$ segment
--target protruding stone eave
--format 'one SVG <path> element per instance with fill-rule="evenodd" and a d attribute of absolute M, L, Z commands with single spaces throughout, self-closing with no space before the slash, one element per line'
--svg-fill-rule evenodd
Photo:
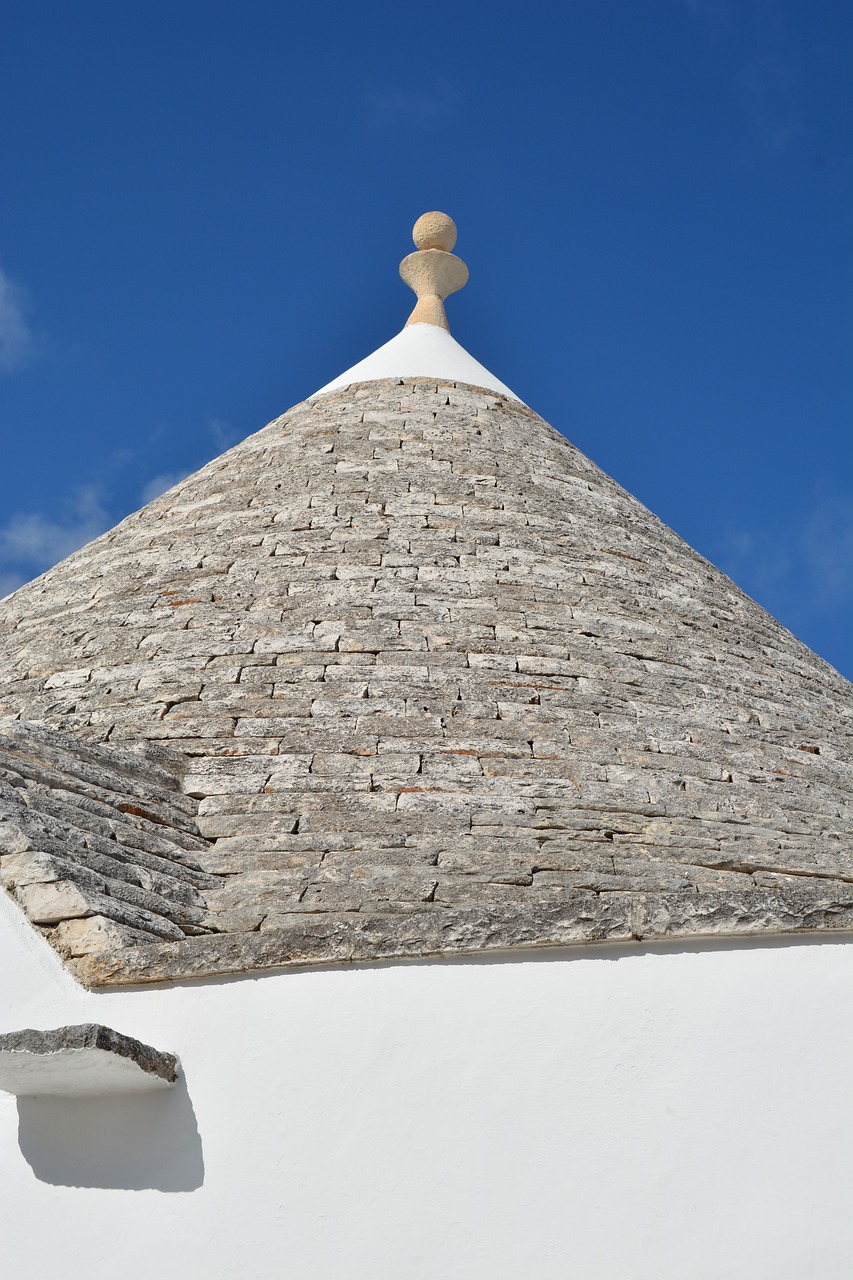
<path fill-rule="evenodd" d="M 542 948 L 611 943 L 691 942 L 703 938 L 731 946 L 735 940 L 748 938 L 761 942 L 797 935 L 849 934 L 853 928 L 853 886 L 837 880 L 751 891 L 598 893 L 577 890 L 562 900 L 540 900 L 524 910 L 487 906 L 465 909 L 444 908 L 394 913 L 339 913 L 294 915 L 291 923 L 281 928 L 127 948 L 82 957 L 70 963 L 76 978 L 89 989 L 142 985 L 333 964 L 396 962 L 425 958 L 446 960 L 489 953 L 520 958 Z"/>
<path fill-rule="evenodd" d="M 423 378 L 462 383 L 490 390 L 521 404 L 521 399 L 463 348 L 446 330 L 430 323 L 410 323 L 391 340 L 314 393 L 309 399 L 342 389 L 351 384 L 395 378 Z"/>
<path fill-rule="evenodd" d="M 158 1050 L 100 1024 L 83 1024 L 48 1030 L 28 1029 L 0 1036 L 0 1089 L 22 1097 L 53 1095 L 72 1097 L 137 1092 L 171 1087 L 177 1079 L 179 1063 L 175 1055 Z"/>

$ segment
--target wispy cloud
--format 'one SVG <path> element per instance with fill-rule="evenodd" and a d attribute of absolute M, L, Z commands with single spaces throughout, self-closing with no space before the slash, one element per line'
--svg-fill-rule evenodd
<path fill-rule="evenodd" d="M 746 164 L 777 159 L 785 155 L 807 132 L 800 104 L 800 53 L 788 35 L 784 11 L 774 0 L 758 5 L 736 5 L 727 0 L 680 0 L 681 4 L 715 44 L 725 46 L 734 60 L 733 84 L 738 99 L 746 140 L 743 157 Z"/>
<path fill-rule="evenodd" d="M 0 268 L 0 373 L 12 373 L 31 360 L 35 352 L 34 336 L 26 318 L 30 300 L 25 289 L 14 282 Z"/>
<path fill-rule="evenodd" d="M 781 532 L 774 533 L 753 529 L 732 530 L 717 549 L 717 562 L 743 589 L 763 602 L 774 612 L 789 612 L 811 617 L 853 603 L 853 499 L 836 494 L 824 494 Z"/>
<path fill-rule="evenodd" d="M 6 573 L 29 569 L 32 575 L 45 570 L 106 530 L 112 522 L 109 514 L 103 506 L 98 491 L 93 487 L 84 487 L 77 490 L 72 498 L 65 506 L 64 518 L 51 518 L 40 512 L 16 513 L 0 529 L 0 572 Z"/>
<path fill-rule="evenodd" d="M 812 514 L 803 531 L 803 549 L 805 558 L 813 576 L 813 587 L 817 601 L 822 606 L 840 599 L 853 598 L 853 501 L 835 497 L 824 501 Z"/>
<path fill-rule="evenodd" d="M 402 120 L 420 125 L 448 119 L 454 115 L 464 98 L 460 86 L 440 76 L 431 85 L 421 86 L 390 87 L 369 90 L 367 97 L 369 106 L 377 117 Z"/>
<path fill-rule="evenodd" d="M 797 74 L 792 61 L 777 54 L 767 54 L 753 60 L 743 69 L 740 78 L 752 143 L 758 153 L 768 158 L 782 156 L 806 131 L 796 99 Z"/>
<path fill-rule="evenodd" d="M 192 466 L 158 472 L 137 488 L 138 480 L 128 478 L 131 468 L 136 475 L 145 467 L 146 455 L 162 440 L 158 431 L 145 448 L 119 448 L 101 461 L 95 482 L 77 487 L 66 500 L 58 500 L 48 514 L 43 510 L 18 511 L 0 525 L 0 599 L 112 527 L 135 504 L 145 505 L 180 482 L 205 461 L 209 451 Z M 212 418 L 205 424 L 218 453 L 237 443 L 241 435 L 224 419 Z M 107 508 L 105 494 L 110 494 L 111 510 Z"/>
<path fill-rule="evenodd" d="M 227 422 L 216 417 L 207 420 L 207 426 L 216 446 L 220 451 L 224 451 L 236 444 L 240 438 L 240 434 Z"/>
<path fill-rule="evenodd" d="M 114 522 L 102 504 L 98 491 L 93 486 L 77 489 L 72 499 L 65 503 L 59 517 L 48 517 L 42 512 L 24 512 L 13 515 L 0 529 L 0 598 L 4 597 L 102 533 Z"/>
<path fill-rule="evenodd" d="M 203 457 L 191 466 L 157 474 L 144 484 L 140 492 L 140 501 L 144 505 L 152 501 L 184 479 L 205 462 Z M 206 425 L 217 452 L 224 452 L 239 441 L 240 435 L 227 421 L 214 417 L 207 420 Z"/>
<path fill-rule="evenodd" d="M 148 481 L 142 488 L 140 494 L 140 499 L 143 505 L 149 503 L 185 478 L 190 472 L 185 469 L 159 474 Z"/>
<path fill-rule="evenodd" d="M 729 21 L 729 5 L 728 0 L 680 0 L 684 7 L 688 10 L 692 17 L 702 22 L 715 31 L 721 30 L 727 26 Z"/>
<path fill-rule="evenodd" d="M 780 546 L 778 541 L 768 532 L 756 529 L 731 531 L 721 545 L 718 558 L 725 571 L 751 594 L 766 596 L 791 573 L 793 560 L 789 548 Z"/>

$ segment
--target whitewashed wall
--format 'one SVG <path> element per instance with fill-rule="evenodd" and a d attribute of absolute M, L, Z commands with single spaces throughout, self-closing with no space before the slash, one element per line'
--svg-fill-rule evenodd
<path fill-rule="evenodd" d="M 106 994 L 83 993 L 5 899 L 0 905 L 0 1031 L 98 1021 L 181 1055 L 186 1088 L 132 1100 L 72 1102 L 0 1098 L 0 1170 L 3 1274 L 13 1277 L 183 1277 L 406 1280 L 696 1279 L 848 1280 L 853 1272 L 853 951 L 852 941 L 687 949 L 602 948 L 541 953 L 514 959 L 296 972 L 260 978 Z"/>

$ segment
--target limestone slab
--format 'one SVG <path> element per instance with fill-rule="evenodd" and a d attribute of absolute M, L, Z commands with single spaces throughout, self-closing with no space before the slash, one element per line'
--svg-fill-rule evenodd
<path fill-rule="evenodd" d="M 154 1049 L 130 1037 L 98 1024 L 84 1024 L 48 1030 L 28 1029 L 0 1036 L 0 1089 L 25 1097 L 44 1095 L 83 1096 L 147 1091 L 169 1088 L 178 1077 L 179 1063 L 175 1055 Z"/>

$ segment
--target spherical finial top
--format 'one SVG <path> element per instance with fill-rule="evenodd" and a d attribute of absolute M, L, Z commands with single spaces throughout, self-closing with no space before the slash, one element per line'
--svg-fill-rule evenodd
<path fill-rule="evenodd" d="M 441 212 L 434 211 L 426 213 L 419 217 L 413 228 L 413 239 L 417 250 L 437 249 L 448 253 L 452 251 L 457 239 L 457 228 L 452 218 Z"/>

